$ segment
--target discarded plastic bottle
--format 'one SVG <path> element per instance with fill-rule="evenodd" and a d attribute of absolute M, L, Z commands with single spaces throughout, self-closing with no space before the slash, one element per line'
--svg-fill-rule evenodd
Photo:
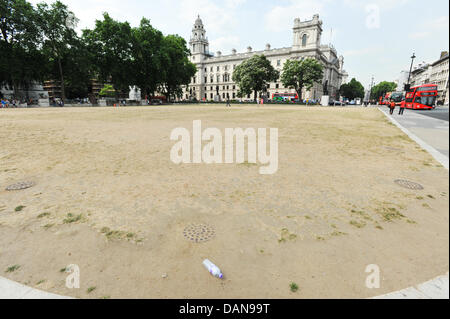
<path fill-rule="evenodd" d="M 214 264 L 209 260 L 207 259 L 206 258 L 203 262 L 203 264 L 205 267 L 214 277 L 222 279 L 223 277 L 223 275 L 220 269 Z"/>

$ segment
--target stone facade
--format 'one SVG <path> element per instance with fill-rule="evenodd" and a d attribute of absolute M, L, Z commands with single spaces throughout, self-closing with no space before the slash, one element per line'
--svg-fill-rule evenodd
<path fill-rule="evenodd" d="M 248 96 L 242 99 L 237 98 L 238 87 L 232 80 L 233 71 L 240 63 L 256 54 L 265 55 L 275 68 L 281 72 L 285 61 L 291 59 L 316 58 L 324 67 L 324 75 L 321 83 L 316 83 L 311 90 L 303 92 L 303 98 L 308 99 L 320 100 L 323 95 L 330 95 L 331 100 L 339 99 L 337 92 L 343 82 L 349 76 L 343 69 L 344 58 L 338 54 L 332 45 L 321 45 L 322 23 L 317 14 L 311 20 L 302 21 L 298 18 L 294 20 L 293 35 L 293 46 L 273 50 L 268 43 L 263 51 L 254 51 L 249 46 L 246 52 L 238 53 L 234 48 L 230 54 L 224 55 L 219 51 L 214 55 L 209 52 L 209 44 L 205 29 L 200 16 L 196 19 L 189 44 L 191 53 L 190 59 L 197 67 L 197 72 L 190 84 L 183 91 L 183 99 L 189 99 L 222 101 L 228 98 L 238 100 L 250 100 L 254 96 Z M 284 88 L 281 81 L 270 83 L 267 91 L 270 97 L 275 93 L 295 93 L 293 89 Z"/>
<path fill-rule="evenodd" d="M 449 52 L 442 52 L 440 59 L 433 63 L 432 64 L 431 75 L 430 79 L 432 84 L 437 84 L 438 88 L 438 101 L 442 102 L 443 104 L 448 105 L 449 103 L 448 89 L 449 85 Z"/>

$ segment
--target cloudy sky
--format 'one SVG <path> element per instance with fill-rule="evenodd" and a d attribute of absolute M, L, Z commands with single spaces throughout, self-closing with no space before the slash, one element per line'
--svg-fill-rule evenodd
<path fill-rule="evenodd" d="M 260 0 L 61 0 L 67 4 L 80 20 L 78 28 L 93 28 L 96 19 L 100 19 L 103 12 L 107 12 L 115 19 L 129 21 L 133 26 L 137 25 L 142 17 L 150 19 L 153 26 L 167 34 L 178 34 L 189 40 L 191 29 L 198 13 L 201 16 L 210 42 L 210 49 L 213 53 L 220 50 L 224 54 L 229 53 L 233 47 L 242 52 L 249 44 L 255 50 L 262 50 L 267 42 L 274 48 L 289 47 L 292 43 L 292 28 L 294 18 L 309 19 L 316 13 L 320 14 L 324 29 L 322 39 L 323 44 L 332 43 L 345 60 L 344 66 L 351 77 L 355 77 L 368 87 L 373 75 L 376 82 L 387 80 L 395 80 L 401 70 L 408 70 L 412 53 L 416 52 L 417 62 L 432 62 L 438 58 L 441 51 L 449 49 L 449 0 Z M 31 0 L 32 4 L 43 0 Z"/>

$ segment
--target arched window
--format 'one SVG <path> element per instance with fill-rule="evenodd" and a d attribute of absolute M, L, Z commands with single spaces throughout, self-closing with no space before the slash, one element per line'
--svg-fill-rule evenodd
<path fill-rule="evenodd" d="M 307 42 L 307 36 L 305 33 L 302 37 L 302 46 L 305 47 Z"/>

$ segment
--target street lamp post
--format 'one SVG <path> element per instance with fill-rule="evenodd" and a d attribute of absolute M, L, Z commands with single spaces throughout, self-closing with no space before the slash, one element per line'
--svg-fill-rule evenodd
<path fill-rule="evenodd" d="M 411 63 L 408 79 L 408 83 L 407 81 L 408 88 L 410 85 L 410 81 L 412 69 L 414 60 L 416 57 L 414 52 L 412 56 L 411 57 L 411 61 L 412 59 Z"/>
<path fill-rule="evenodd" d="M 374 81 L 374 76 L 372 76 L 370 88 L 369 99 L 369 103 L 370 103 L 372 96 L 372 92 Z"/>

